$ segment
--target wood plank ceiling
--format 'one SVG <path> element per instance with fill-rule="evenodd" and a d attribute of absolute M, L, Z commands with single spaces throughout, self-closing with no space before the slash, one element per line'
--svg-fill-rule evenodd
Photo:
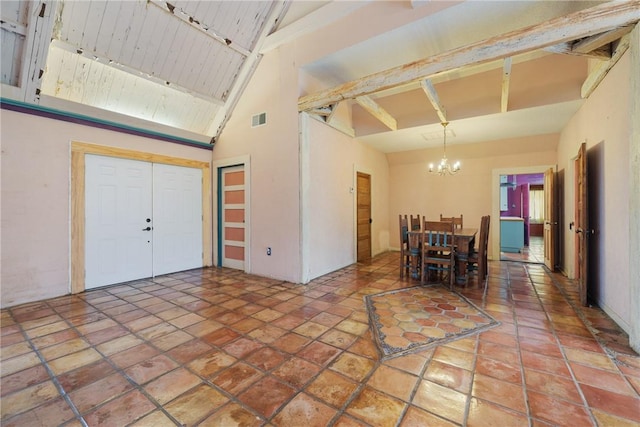
<path fill-rule="evenodd" d="M 22 89 L 25 102 L 41 103 L 42 98 L 51 97 L 127 115 L 203 135 L 217 136 L 258 62 L 257 46 L 275 27 L 286 11 L 287 3 L 279 1 L 193 1 L 189 0 L 83 1 L 58 0 L 45 2 L 2 2 L 2 73 L 3 93 L 6 85 Z M 32 45 L 42 44 L 40 51 L 34 51 Z M 27 58 L 28 63 L 22 63 L 21 58 Z"/>

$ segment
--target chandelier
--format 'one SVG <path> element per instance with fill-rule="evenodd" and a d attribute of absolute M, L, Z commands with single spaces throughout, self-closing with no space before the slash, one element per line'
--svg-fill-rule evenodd
<path fill-rule="evenodd" d="M 450 123 L 446 122 L 441 122 L 444 130 L 444 147 L 443 156 L 436 168 L 433 163 L 429 164 L 429 173 L 436 173 L 440 175 L 444 175 L 448 174 L 452 175 L 458 172 L 461 166 L 459 161 L 457 161 L 451 165 L 448 160 L 446 156 L 446 126 Z"/>

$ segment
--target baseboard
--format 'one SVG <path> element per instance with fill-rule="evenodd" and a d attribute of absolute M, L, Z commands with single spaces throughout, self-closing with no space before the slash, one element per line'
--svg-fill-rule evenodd
<path fill-rule="evenodd" d="M 597 301 L 597 305 L 619 326 L 629 335 L 631 335 L 631 325 L 625 321 L 607 306 L 603 304 L 599 301 Z"/>

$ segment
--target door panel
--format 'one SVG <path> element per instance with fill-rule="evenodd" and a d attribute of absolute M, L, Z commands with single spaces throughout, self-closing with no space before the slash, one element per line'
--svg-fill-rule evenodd
<path fill-rule="evenodd" d="M 555 175 L 553 169 L 551 168 L 544 173 L 544 196 L 545 200 L 544 215 L 544 228 L 543 232 L 544 248 L 544 263 L 551 271 L 555 271 L 555 244 L 557 224 L 555 214 Z"/>
<path fill-rule="evenodd" d="M 587 279 L 588 263 L 588 239 L 590 231 L 588 222 L 587 197 L 587 173 L 586 150 L 586 143 L 582 143 L 575 161 L 575 183 L 576 187 L 575 192 L 575 224 L 576 242 L 577 272 L 580 302 L 583 306 L 587 306 L 587 297 L 588 283 Z"/>
<path fill-rule="evenodd" d="M 202 267 L 202 170 L 172 165 L 153 164 L 153 211 L 154 215 L 152 224 L 154 237 L 153 252 L 153 269 L 154 275 L 159 275 L 196 268 Z"/>
<path fill-rule="evenodd" d="M 85 190 L 85 247 L 86 289 L 148 277 L 152 276 L 152 232 L 142 230 L 147 227 L 146 218 L 152 217 L 152 183 L 151 164 L 137 161 L 92 155 L 86 155 Z"/>
<path fill-rule="evenodd" d="M 357 174 L 357 262 L 369 260 L 371 257 L 371 190 L 370 175 L 359 172 Z"/>
<path fill-rule="evenodd" d="M 221 214 L 222 219 L 219 248 L 222 266 L 227 267 L 244 270 L 245 266 L 245 191 L 245 182 L 244 165 L 221 168 L 220 172 Z"/>

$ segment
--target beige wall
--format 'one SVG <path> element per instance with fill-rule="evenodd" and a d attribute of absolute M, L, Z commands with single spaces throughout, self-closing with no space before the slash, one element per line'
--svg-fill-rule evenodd
<path fill-rule="evenodd" d="M 609 73 L 562 132 L 558 149 L 558 169 L 564 172 L 565 181 L 564 190 L 565 210 L 561 219 L 564 224 L 564 254 L 566 271 L 569 277 L 575 277 L 574 261 L 575 257 L 574 233 L 568 230 L 568 224 L 574 220 L 574 170 L 573 163 L 581 143 L 586 141 L 589 172 L 588 189 L 590 221 L 595 234 L 589 241 L 595 247 L 590 260 L 592 267 L 589 279 L 590 294 L 605 311 L 626 331 L 630 332 L 630 303 L 631 299 L 629 277 L 629 217 L 628 202 L 630 195 L 629 180 L 629 152 L 631 127 L 630 56 L 628 52 Z"/>
<path fill-rule="evenodd" d="M 74 124 L 6 110 L 2 110 L 0 139 L 2 146 L 1 173 L 1 272 L 0 279 L 2 307 L 68 294 L 70 289 L 70 142 L 77 141 L 112 146 L 202 161 L 210 161 L 211 151 L 91 127 Z"/>
<path fill-rule="evenodd" d="M 345 135 L 304 115 L 299 116 L 297 108 L 298 88 L 298 71 L 294 57 L 299 54 L 294 47 L 277 49 L 265 55 L 213 151 L 214 166 L 225 159 L 250 158 L 251 171 L 250 194 L 250 243 L 246 254 L 250 259 L 250 273 L 301 283 L 355 262 L 354 194 L 349 191 L 355 185 L 354 171 L 359 170 L 372 175 L 372 205 L 374 220 L 372 227 L 372 251 L 374 255 L 388 249 L 388 195 L 387 162 L 384 155 L 368 148 Z M 251 115 L 267 112 L 267 125 L 251 128 Z M 339 120 L 349 122 L 348 113 L 343 111 Z M 299 131 L 299 122 L 305 122 L 305 131 Z M 272 256 L 266 256 L 266 247 L 272 247 Z"/>
<path fill-rule="evenodd" d="M 389 228 L 392 232 L 390 246 L 399 249 L 398 214 L 419 214 L 430 219 L 439 219 L 439 215 L 452 216 L 464 215 L 464 226 L 479 228 L 481 215 L 491 215 L 499 200 L 495 200 L 492 194 L 492 173 L 495 169 L 536 167 L 542 165 L 555 165 L 558 135 L 552 134 L 465 145 L 453 145 L 447 147 L 447 157 L 452 161 L 459 160 L 462 164 L 462 170 L 454 176 L 441 176 L 428 174 L 427 165 L 431 162 L 436 163 L 442 157 L 442 148 L 435 148 L 388 154 L 390 183 L 389 188 Z M 498 235 L 497 220 L 492 218 L 490 230 L 490 239 Z M 488 255 L 493 256 L 491 246 Z"/>
<path fill-rule="evenodd" d="M 250 246 L 244 250 L 250 261 L 248 272 L 277 279 L 299 282 L 301 277 L 300 234 L 300 212 L 299 193 L 300 183 L 297 98 L 297 72 L 286 50 L 275 50 L 264 57 L 232 115 L 213 151 L 213 164 L 242 155 L 250 158 L 251 171 L 249 212 L 250 218 Z M 267 114 L 267 125 L 251 128 L 251 117 L 262 112 Z M 272 256 L 266 256 L 266 247 L 272 247 Z"/>
<path fill-rule="evenodd" d="M 356 251 L 356 171 L 371 175 L 372 212 L 371 217 L 372 256 L 385 251 L 388 247 L 389 232 L 388 227 L 388 170 L 387 161 L 384 155 L 367 147 L 353 139 L 316 120 L 309 118 L 305 115 L 302 121 L 302 128 L 307 130 L 308 140 L 304 141 L 301 151 L 306 154 L 302 162 L 304 173 L 302 197 L 305 208 L 303 241 L 305 260 L 303 283 L 307 281 L 355 262 L 357 257 Z"/>

